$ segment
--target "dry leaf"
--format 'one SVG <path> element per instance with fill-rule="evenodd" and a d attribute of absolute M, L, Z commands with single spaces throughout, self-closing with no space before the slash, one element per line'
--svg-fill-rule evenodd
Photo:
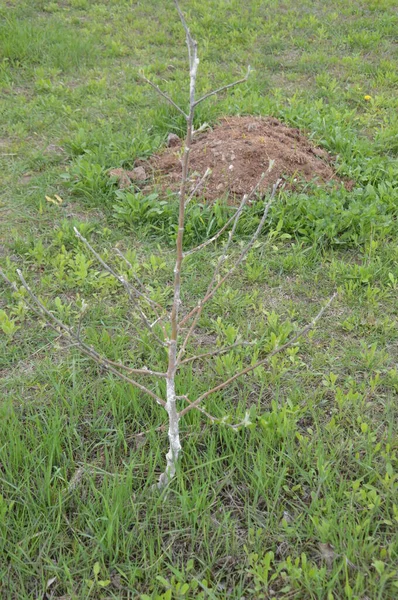
<path fill-rule="evenodd" d="M 285 524 L 289 525 L 290 524 L 294 522 L 294 520 L 292 516 L 288 511 L 284 511 L 283 514 L 283 516 L 280 522 L 281 527 L 282 526 Z"/>
<path fill-rule="evenodd" d="M 327 543 L 319 543 L 318 546 L 321 556 L 325 561 L 327 565 L 328 568 L 331 568 L 334 560 L 336 557 L 333 546 L 331 544 Z"/>
<path fill-rule="evenodd" d="M 46 585 L 46 589 L 49 589 L 53 584 L 55 582 L 57 578 L 56 577 L 52 577 L 54 578 L 50 578 L 47 582 Z"/>
<path fill-rule="evenodd" d="M 52 203 L 57 206 L 61 206 L 60 205 L 63 201 L 56 193 L 55 196 L 56 199 L 55 199 L 48 196 L 45 196 L 46 201 Z"/>

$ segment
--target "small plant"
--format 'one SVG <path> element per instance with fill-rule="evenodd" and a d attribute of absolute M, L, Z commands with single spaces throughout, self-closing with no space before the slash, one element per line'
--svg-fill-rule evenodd
<path fill-rule="evenodd" d="M 150 596 L 146 594 L 141 594 L 140 600 L 175 600 L 187 598 L 194 598 L 199 600 L 203 600 L 211 594 L 211 585 L 209 581 L 205 579 L 199 580 L 190 573 L 194 568 L 194 562 L 191 558 L 187 563 L 184 569 L 180 571 L 173 567 L 173 574 L 169 580 L 160 575 L 156 577 L 158 583 L 165 591 L 160 593 L 156 593 Z"/>
<path fill-rule="evenodd" d="M 262 343 L 260 356 L 255 353 L 250 357 L 235 355 L 232 350 L 248 343 L 238 338 L 236 330 L 226 327 L 221 328 L 228 344 L 213 351 L 187 355 L 194 332 L 206 306 L 220 291 L 224 284 L 251 255 L 266 222 L 269 211 L 281 184 L 281 179 L 275 183 L 268 198 L 258 197 L 263 176 L 255 187 L 244 195 L 238 208 L 219 226 L 220 213 L 217 208 L 210 228 L 206 231 L 208 238 L 195 247 L 184 250 L 187 211 L 195 193 L 203 186 L 210 174 L 209 168 L 200 176 L 193 192 L 188 192 L 191 143 L 195 135 L 194 118 L 197 107 L 209 98 L 246 81 L 251 69 L 243 78 L 196 98 L 196 84 L 199 61 L 196 41 L 192 37 L 177 0 L 174 0 L 185 33 L 188 50 L 190 82 L 189 106 L 186 111 L 156 85 L 144 77 L 147 82 L 183 116 L 187 124 L 182 160 L 181 184 L 178 199 L 178 224 L 175 230 L 176 250 L 173 282 L 171 286 L 171 310 L 153 299 L 148 289 L 139 278 L 130 260 L 115 248 L 116 255 L 128 266 L 129 278 L 121 274 L 101 257 L 79 230 L 75 228 L 75 235 L 94 258 L 89 260 L 82 252 L 76 253 L 72 262 L 67 262 L 76 282 L 82 285 L 86 280 L 94 259 L 124 288 L 133 307 L 140 317 L 142 328 L 147 329 L 153 344 L 157 344 L 167 358 L 167 366 L 162 370 L 133 366 L 108 359 L 91 346 L 81 335 L 81 318 L 76 330 L 69 326 L 48 309 L 27 283 L 21 271 L 17 271 L 19 278 L 29 297 L 28 306 L 58 332 L 72 339 L 81 350 L 109 372 L 138 389 L 167 412 L 169 447 L 166 457 L 166 468 L 159 478 L 158 487 L 164 488 L 174 476 L 181 451 L 180 420 L 193 410 L 198 410 L 212 422 L 220 422 L 235 430 L 256 425 L 258 418 L 254 407 L 248 410 L 240 422 L 232 423 L 229 415 L 221 419 L 214 417 L 203 406 L 209 396 L 217 394 L 241 377 L 258 372 L 266 365 L 280 370 L 276 355 L 292 347 L 295 342 L 314 327 L 334 298 L 335 293 L 313 319 L 301 330 L 293 332 L 291 323 L 280 324 L 278 315 L 274 312 L 267 314 L 268 332 Z M 182 277 L 185 260 L 223 237 L 227 236 L 221 254 L 212 271 L 206 291 L 192 306 L 182 306 Z M 176 383 L 180 372 L 195 362 L 215 357 L 215 369 L 222 381 L 193 399 L 188 390 L 177 391 Z M 240 219 L 251 199 L 257 197 L 258 215 L 248 241 L 242 244 L 236 258 L 231 261 L 229 255 Z M 141 216 L 162 218 L 170 209 L 155 196 L 142 198 L 130 193 L 128 203 L 132 223 Z M 80 175 L 89 182 L 90 193 L 101 192 L 105 177 L 102 167 L 94 163 L 84 154 L 77 163 Z M 265 430 L 270 429 L 283 438 L 286 432 L 286 414 L 274 408 L 273 412 L 258 421 Z M 144 267 L 154 277 L 166 267 L 163 259 L 153 255 Z M 0 269 L 1 276 L 15 292 L 19 289 Z M 43 253 L 39 243 L 35 248 L 35 258 L 39 261 Z M 156 385 L 146 384 L 147 378 L 158 380 Z M 61 315 L 64 309 L 61 302 L 55 302 Z M 275 229 L 278 236 L 281 225 Z M 257 272 L 251 273 L 256 278 Z"/>
<path fill-rule="evenodd" d="M 19 327 L 18 326 L 12 318 L 10 318 L 4 310 L 0 310 L 0 328 L 3 333 L 8 337 L 11 339 Z"/>
<path fill-rule="evenodd" d="M 95 579 L 92 579 L 86 580 L 86 584 L 88 585 L 90 592 L 96 588 L 105 588 L 109 586 L 111 582 L 109 579 L 100 579 L 100 577 L 101 567 L 99 562 L 96 562 L 93 567 L 92 571 L 94 578 Z"/>
<path fill-rule="evenodd" d="M 306 554 L 302 553 L 300 557 L 293 558 L 289 555 L 285 560 L 277 562 L 273 551 L 267 551 L 263 557 L 256 553 L 250 553 L 248 557 L 250 568 L 249 573 L 252 583 L 252 587 L 248 590 L 254 594 L 256 598 L 262 598 L 266 599 L 277 594 L 277 591 L 283 595 L 279 597 L 289 597 L 292 593 L 296 596 L 295 591 L 311 590 L 315 593 L 321 590 L 324 584 L 324 580 L 327 570 L 324 566 L 319 567 L 308 559 Z"/>

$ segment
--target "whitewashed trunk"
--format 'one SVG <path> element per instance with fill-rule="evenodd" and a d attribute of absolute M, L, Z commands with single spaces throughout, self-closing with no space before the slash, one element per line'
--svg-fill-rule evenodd
<path fill-rule="evenodd" d="M 179 432 L 179 419 L 176 404 L 175 381 L 174 374 L 166 380 L 167 386 L 167 400 L 165 408 L 168 414 L 169 426 L 168 432 L 169 444 L 169 449 L 166 455 L 166 468 L 159 478 L 158 484 L 158 488 L 161 489 L 166 486 L 174 476 L 176 471 L 176 464 L 178 460 L 181 449 L 181 446 Z"/>

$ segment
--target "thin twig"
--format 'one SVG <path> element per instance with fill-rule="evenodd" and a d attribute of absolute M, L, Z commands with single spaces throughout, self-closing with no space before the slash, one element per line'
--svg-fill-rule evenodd
<path fill-rule="evenodd" d="M 127 265 L 131 271 L 134 278 L 138 285 L 142 288 L 143 292 L 140 292 L 136 287 L 137 294 L 145 301 L 150 305 L 156 316 L 156 318 L 154 322 L 150 324 L 151 330 L 158 322 L 162 329 L 165 339 L 167 339 L 168 335 L 165 327 L 163 321 L 167 316 L 167 312 L 165 308 L 161 305 L 150 298 L 150 292 L 145 285 L 135 273 L 132 265 L 130 262 L 119 249 L 115 247 L 114 249 L 116 253 Z M 160 314 L 162 311 L 164 314 Z"/>
<path fill-rule="evenodd" d="M 226 222 L 222 228 L 211 238 L 207 240 L 201 244 L 189 250 L 184 252 L 184 258 L 199 251 L 200 251 L 209 245 L 215 242 L 226 230 L 232 222 L 236 219 L 240 217 L 239 208 L 236 213 L 231 216 Z M 246 194 L 243 198 L 244 203 L 246 203 L 247 197 Z"/>
<path fill-rule="evenodd" d="M 229 246 L 231 242 L 244 207 L 249 197 L 246 193 L 243 197 L 237 212 L 234 216 L 233 225 L 229 235 L 227 243 L 224 248 L 223 253 L 218 262 L 214 271 L 206 292 L 205 297 L 209 294 L 215 282 L 220 268 L 226 258 Z M 205 302 L 199 300 L 197 307 L 198 309 L 194 315 L 194 318 L 182 344 L 178 355 L 177 362 L 179 362 L 184 354 L 190 338 L 197 324 L 202 313 Z M 203 249 L 203 244 L 198 248 Z M 206 242 L 204 242 L 205 246 Z"/>
<path fill-rule="evenodd" d="M 200 406 L 193 406 L 194 403 L 185 395 L 181 395 L 183 396 L 178 396 L 178 400 L 179 399 L 185 400 L 188 404 L 188 408 L 191 406 L 207 417 L 212 423 L 220 424 L 220 423 L 236 431 L 243 426 L 247 425 L 248 421 L 246 416 L 240 423 L 232 424 L 227 421 L 225 417 L 223 418 L 218 418 L 211 414 Z"/>
<path fill-rule="evenodd" d="M 190 30 L 187 24 L 184 16 L 180 8 L 178 1 L 174 0 L 175 5 L 179 15 L 179 17 L 186 34 L 186 41 L 188 49 L 189 65 L 191 70 L 192 69 L 194 57 L 192 55 L 192 51 L 196 46 L 196 41 L 192 37 Z"/>
<path fill-rule="evenodd" d="M 136 282 L 141 286 L 145 293 L 140 292 L 137 288 L 134 288 L 137 294 L 145 300 L 149 304 L 154 308 L 161 310 L 166 310 L 160 304 L 152 300 L 149 296 L 150 292 L 143 282 L 142 282 L 134 272 L 134 267 L 121 251 L 115 246 L 114 250 L 117 255 L 124 261 L 132 272 L 132 274 Z"/>
<path fill-rule="evenodd" d="M 18 289 L 15 283 L 16 282 L 13 282 L 9 279 L 1 268 L 0 266 L 0 275 L 6 283 L 14 292 L 18 292 Z"/>
<path fill-rule="evenodd" d="M 244 208 L 246 204 L 257 191 L 265 176 L 264 172 L 260 178 L 257 184 L 253 188 L 249 194 L 245 194 L 242 199 L 241 203 L 238 209 L 235 214 L 231 216 L 220 230 L 211 238 L 196 247 L 184 252 L 184 257 L 188 256 L 199 251 L 203 249 L 217 240 L 225 231 L 233 221 L 238 221 Z"/>
<path fill-rule="evenodd" d="M 229 89 L 243 83 L 247 81 L 251 71 L 251 69 L 249 65 L 248 68 L 246 75 L 244 77 L 229 84 L 224 85 L 219 88 L 204 95 L 202 97 L 195 101 L 194 105 L 195 107 L 210 97 L 219 93 L 227 89 Z"/>
<path fill-rule="evenodd" d="M 163 347 L 167 347 L 167 343 L 159 338 L 153 330 L 150 322 L 139 304 L 136 297 L 137 295 L 142 296 L 141 292 L 133 286 L 122 276 L 117 273 L 113 268 L 108 265 L 94 249 L 83 235 L 74 227 L 75 234 L 84 244 L 87 248 L 91 252 L 104 268 L 107 271 L 121 283 L 125 289 L 130 299 L 133 300 L 136 307 L 144 324 L 149 330 L 155 338 Z"/>
<path fill-rule="evenodd" d="M 250 241 L 235 264 L 218 284 L 214 285 L 221 267 L 227 258 L 227 254 L 238 224 L 239 219 L 246 203 L 257 190 L 266 175 L 263 172 L 258 183 L 252 189 L 249 194 L 244 195 L 238 210 L 234 217 L 233 225 L 229 235 L 227 243 L 224 248 L 223 253 L 216 266 L 211 280 L 209 284 L 204 298 L 200 300 L 195 308 L 179 323 L 180 329 L 186 321 L 187 322 L 192 315 L 194 318 L 179 351 L 178 358 L 179 362 L 186 351 L 187 344 L 202 313 L 205 304 L 213 296 L 215 292 L 225 281 L 240 264 L 256 240 L 263 226 L 268 213 L 269 207 L 272 202 L 280 180 L 278 180 L 274 186 L 271 196 L 265 207 L 264 213 L 256 232 L 253 235 Z"/>
<path fill-rule="evenodd" d="M 205 297 L 209 294 L 217 277 L 220 266 L 224 262 L 227 255 L 228 248 L 234 234 L 242 210 L 249 196 L 245 195 L 237 212 L 234 216 L 234 223 L 229 235 L 228 241 L 224 249 L 223 254 L 219 260 L 213 273 L 213 275 L 206 292 Z M 194 318 L 182 344 L 179 352 L 177 362 L 179 362 L 184 354 L 189 340 L 202 313 L 205 302 L 201 300 L 197 306 L 198 309 L 194 315 Z"/>
<path fill-rule="evenodd" d="M 52 321 L 63 331 L 78 342 L 79 347 L 81 351 L 90 357 L 106 369 L 120 378 L 141 390 L 156 400 L 156 402 L 165 407 L 165 401 L 143 385 L 121 373 L 112 365 L 116 364 L 118 368 L 126 368 L 124 365 L 110 361 L 101 355 L 93 348 L 88 345 L 79 338 L 73 330 L 57 318 L 52 312 L 48 310 L 34 294 L 24 278 L 22 273 L 18 268 L 17 273 L 23 286 L 36 306 L 40 309 L 38 310 L 31 304 L 24 300 L 28 307 L 40 316 L 46 315 L 49 318 L 48 325 L 59 334 L 59 330 L 50 322 Z M 130 372 L 143 375 L 155 375 L 155 372 L 145 369 L 134 370 L 127 367 Z M 15 283 L 11 282 L 0 268 L 0 275 L 13 290 L 19 292 Z M 159 373 L 158 376 L 165 377 L 164 373 Z"/>
<path fill-rule="evenodd" d="M 148 84 L 157 91 L 159 95 L 160 95 L 164 98 L 177 110 L 186 118 L 184 119 L 188 119 L 188 115 L 186 114 L 184 110 L 179 107 L 170 96 L 161 90 L 157 85 L 152 82 L 147 78 L 144 75 L 140 74 L 140 77 Z"/>
<path fill-rule="evenodd" d="M 214 417 L 211 415 L 204 409 L 200 406 L 194 407 L 194 408 L 203 414 L 210 420 L 213 422 L 217 421 L 216 417 Z M 185 400 L 188 404 L 188 408 L 193 405 L 193 402 L 189 400 L 189 398 L 185 395 L 180 395 L 182 396 L 177 396 L 177 399 Z"/>
<path fill-rule="evenodd" d="M 204 393 L 200 396 L 186 408 L 179 413 L 179 418 L 183 417 L 188 412 L 194 408 L 197 408 L 202 401 L 210 395 L 223 389 L 231 383 L 242 376 L 268 363 L 273 356 L 285 350 L 301 337 L 303 336 L 316 325 L 317 321 L 321 318 L 336 296 L 338 292 L 335 292 L 322 309 L 318 313 L 315 318 L 283 345 L 273 350 L 266 358 L 262 359 L 253 365 L 247 367 L 234 375 L 227 380 Z"/>
<path fill-rule="evenodd" d="M 166 378 L 166 373 L 164 372 L 151 370 L 146 367 L 143 367 L 139 369 L 130 367 L 121 363 L 109 359 L 105 359 L 101 357 L 107 364 L 114 366 L 118 368 L 123 369 L 133 374 L 154 376 L 161 378 Z"/>
<path fill-rule="evenodd" d="M 255 342 L 240 341 L 233 344 L 218 350 L 214 350 L 187 358 L 179 362 L 178 366 L 179 368 L 183 365 L 187 364 L 194 361 L 209 357 L 213 358 L 214 357 L 225 353 L 237 347 L 242 346 L 252 346 Z"/>
<path fill-rule="evenodd" d="M 203 185 L 207 178 L 211 175 L 212 171 L 210 168 L 207 168 L 203 176 L 200 178 L 192 192 L 190 193 L 188 197 L 185 201 L 185 208 L 193 198 L 198 191 Z"/>
<path fill-rule="evenodd" d="M 237 260 L 229 270 L 211 290 L 207 292 L 205 296 L 182 320 L 179 325 L 181 327 L 192 317 L 198 312 L 203 309 L 203 305 L 211 299 L 216 292 L 244 260 L 258 238 L 265 223 L 269 209 L 274 199 L 276 191 L 281 181 L 279 178 L 275 184 L 274 184 L 270 198 L 268 202 L 265 206 L 264 212 L 257 229 Z M 229 239 L 228 244 L 229 246 L 230 241 Z M 220 264 L 219 260 L 218 267 Z"/>
<path fill-rule="evenodd" d="M 166 373 L 154 371 L 147 368 L 136 369 L 106 358 L 99 354 L 93 347 L 88 345 L 81 339 L 80 335 L 74 332 L 72 328 L 67 325 L 60 320 L 50 311 L 43 304 L 34 294 L 30 287 L 27 283 L 21 271 L 17 268 L 17 273 L 23 286 L 26 290 L 34 302 L 46 316 L 53 320 L 63 331 L 67 332 L 71 338 L 75 339 L 81 349 L 82 349 L 96 361 L 102 364 L 123 369 L 128 371 L 131 373 L 141 375 L 148 375 L 160 377 L 166 377 Z"/>

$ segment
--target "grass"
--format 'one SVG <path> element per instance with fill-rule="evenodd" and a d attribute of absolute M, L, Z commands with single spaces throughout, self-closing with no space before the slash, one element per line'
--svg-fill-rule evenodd
<path fill-rule="evenodd" d="M 268 229 L 243 267 L 202 317 L 197 339 L 202 345 L 230 343 L 238 337 L 256 339 L 256 345 L 184 371 L 177 385 L 193 397 L 251 358 L 251 352 L 264 353 L 274 339 L 307 322 L 337 286 L 340 296 L 314 333 L 264 369 L 209 400 L 206 408 L 218 416 L 229 414 L 238 420 L 250 406 L 254 426 L 235 433 L 190 413 L 182 425 L 184 451 L 177 479 L 161 497 L 152 491 L 167 445 L 162 413 L 140 394 L 108 376 L 24 310 L 21 298 L 2 287 L 0 305 L 0 588 L 2 599 L 64 598 L 204 598 L 391 599 L 397 596 L 397 392 L 397 295 L 398 285 L 397 216 L 397 18 L 394 0 L 276 1 L 194 1 L 183 4 L 201 48 L 200 89 L 206 91 L 243 73 L 249 62 L 255 70 L 248 84 L 199 109 L 197 124 L 228 114 L 271 114 L 302 130 L 335 155 L 338 173 L 355 181 L 354 190 L 309 189 L 283 196 L 273 208 Z M 183 35 L 170 2 L 72 1 L 12 0 L 0 9 L 0 159 L 2 186 L 0 201 L 0 258 L 10 276 L 19 265 L 42 298 L 68 322 L 78 319 L 82 298 L 89 304 L 83 323 L 87 339 L 107 355 L 161 368 L 165 359 L 142 332 L 136 339 L 127 301 L 113 282 L 99 271 L 73 236 L 74 224 L 106 255 L 115 243 L 125 250 L 156 299 L 168 303 L 167 287 L 173 263 L 174 211 L 171 201 L 158 215 L 117 191 L 105 174 L 110 167 L 130 166 L 160 148 L 170 131 L 182 133 L 181 118 L 138 80 L 140 67 L 183 103 L 187 89 Z M 187 261 L 183 302 L 192 302 L 206 286 L 208 266 L 218 256 L 215 248 Z M 226 217 L 222 204 L 217 212 L 192 210 L 189 243 L 195 243 Z M 258 207 L 251 209 L 239 234 L 241 241 L 256 222 Z M 46 201 L 56 193 L 64 200 L 61 204 Z"/>

